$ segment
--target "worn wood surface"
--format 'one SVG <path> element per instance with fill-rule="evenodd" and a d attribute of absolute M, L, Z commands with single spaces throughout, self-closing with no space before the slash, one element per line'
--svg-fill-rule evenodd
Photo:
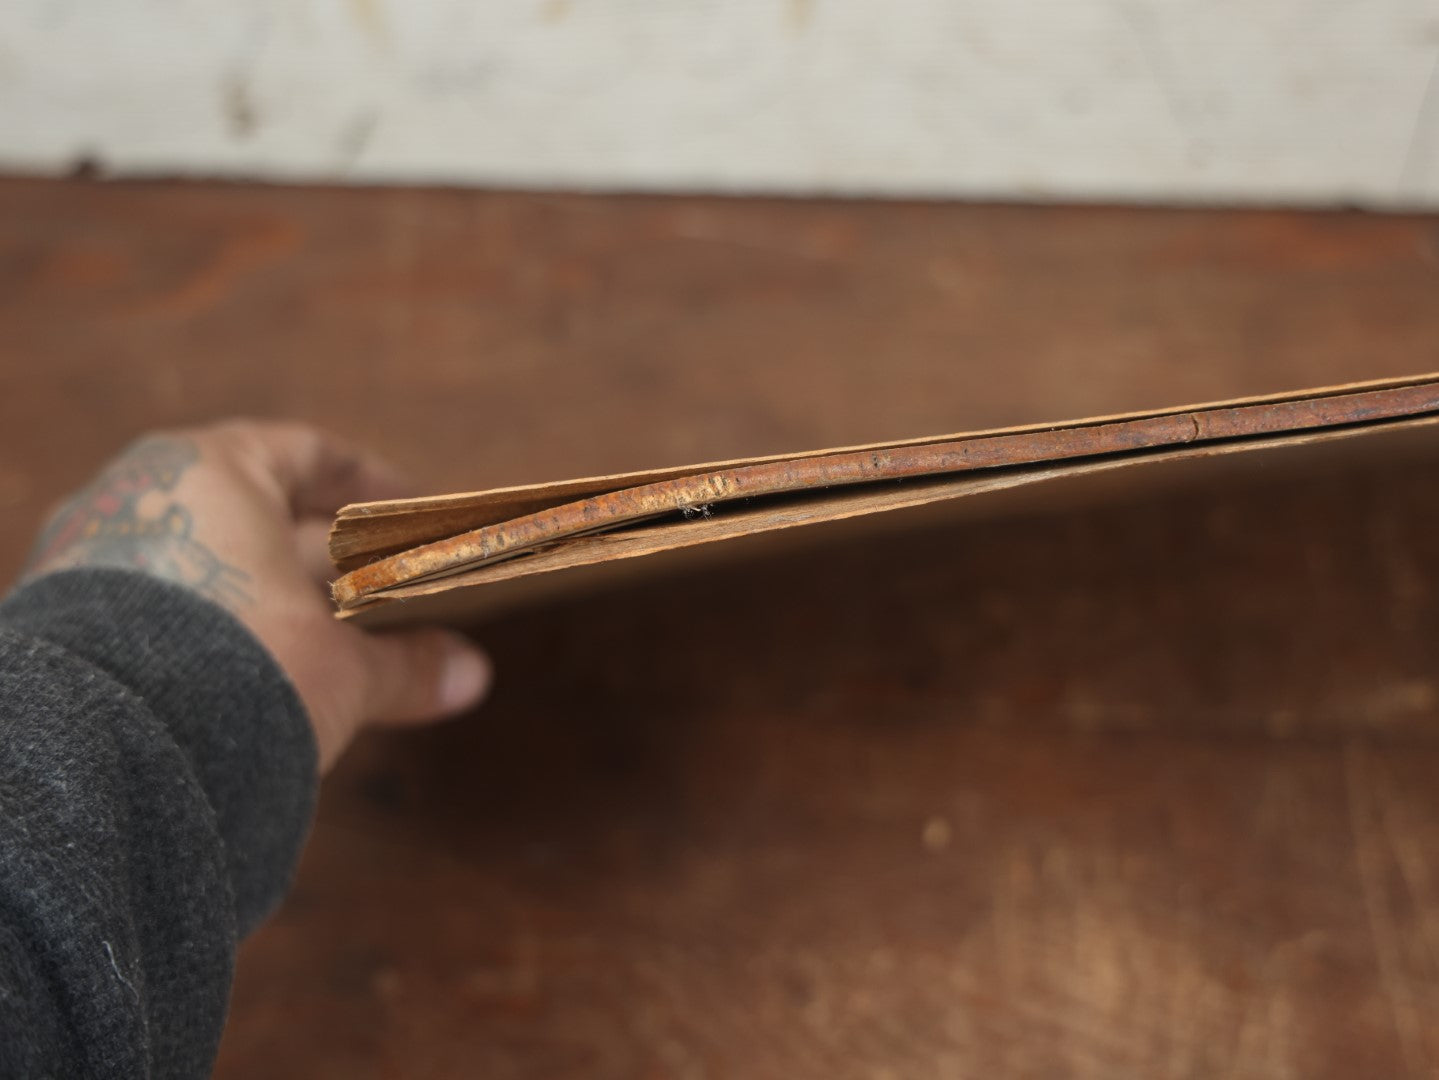
<path fill-rule="evenodd" d="M 1409 465 L 1020 520 L 976 523 L 741 565 L 537 609 L 489 629 L 500 677 L 493 702 L 470 720 L 424 733 L 367 738 L 329 780 L 292 899 L 243 950 L 219 1077 L 1275 1077 L 1434 1076 L 1439 1070 L 1439 512 L 1429 471 Z M 1439 336 L 1439 220 L 1359 216 L 760 202 L 0 182 L 0 564 L 13 572 L 42 507 L 140 429 L 240 412 L 310 417 L 388 451 L 442 491 L 1259 393 L 1433 368 Z"/>

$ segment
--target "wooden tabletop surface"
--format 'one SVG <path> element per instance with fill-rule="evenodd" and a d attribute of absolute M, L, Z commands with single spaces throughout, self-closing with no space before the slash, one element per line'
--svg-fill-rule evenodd
<path fill-rule="evenodd" d="M 500 673 L 493 700 L 473 717 L 427 732 L 366 737 L 328 780 L 292 897 L 244 948 L 217 1077 L 440 1078 L 1414 1077 L 1439 1075 L 1439 507 L 1431 468 L 1410 464 L 1250 482 L 1226 489 L 834 544 L 515 613 L 483 631 Z M 9 180 L 0 183 L 0 567 L 12 577 L 44 507 L 140 430 L 237 414 L 308 418 L 389 453 L 432 490 L 464 489 L 1189 402 L 1439 368 L 1439 218 L 1329 214 L 602 197 Z"/>

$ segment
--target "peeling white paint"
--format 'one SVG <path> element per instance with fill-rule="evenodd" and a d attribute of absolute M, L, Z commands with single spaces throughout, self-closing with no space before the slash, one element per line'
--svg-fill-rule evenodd
<path fill-rule="evenodd" d="M 854 193 L 1439 206 L 1439 9 L 1432 0 L 1119 0 L 1028 4 L 955 0 L 521 0 L 105 0 L 5 0 L 0 5 L 0 166 L 59 173 L 91 160 L 107 174 L 163 173 L 584 188 Z"/>

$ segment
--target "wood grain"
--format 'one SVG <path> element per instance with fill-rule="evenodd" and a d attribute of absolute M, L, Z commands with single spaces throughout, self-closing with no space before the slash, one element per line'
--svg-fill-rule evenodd
<path fill-rule="evenodd" d="M 890 536 L 883 553 L 849 542 L 566 601 L 501 620 L 486 631 L 500 674 L 492 704 L 453 726 L 366 738 L 328 782 L 292 898 L 243 949 L 217 1077 L 494 1078 L 1425 1077 L 1439 1069 L 1439 566 L 1433 468 L 1421 465 L 1301 478 L 1256 475 L 1216 493 Z M 140 430 L 240 412 L 307 417 L 378 446 L 417 471 L 419 491 L 462 491 L 804 446 L 845 445 L 1389 376 L 1431 368 L 1439 332 L 1439 220 L 1423 217 L 666 199 L 0 182 L 0 561 L 13 572 L 44 507 Z"/>

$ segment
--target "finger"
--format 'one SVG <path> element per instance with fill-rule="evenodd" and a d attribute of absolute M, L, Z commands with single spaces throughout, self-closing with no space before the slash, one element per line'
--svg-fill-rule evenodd
<path fill-rule="evenodd" d="M 429 629 L 387 634 L 360 634 L 366 673 L 366 695 L 361 707 L 365 723 L 399 724 L 440 719 L 473 708 L 487 693 L 492 681 L 492 669 L 487 655 L 466 637 L 440 630 Z"/>
<path fill-rule="evenodd" d="M 280 487 L 294 515 L 330 515 L 347 503 L 400 498 L 412 493 L 412 487 L 397 468 L 379 456 L 309 425 L 283 421 L 242 421 L 230 426 L 230 431 L 266 476 Z"/>
<path fill-rule="evenodd" d="M 326 587 L 339 573 L 329 557 L 329 536 L 331 521 L 328 517 L 306 517 L 296 523 L 296 544 L 299 560 L 307 576 L 321 586 Z"/>

